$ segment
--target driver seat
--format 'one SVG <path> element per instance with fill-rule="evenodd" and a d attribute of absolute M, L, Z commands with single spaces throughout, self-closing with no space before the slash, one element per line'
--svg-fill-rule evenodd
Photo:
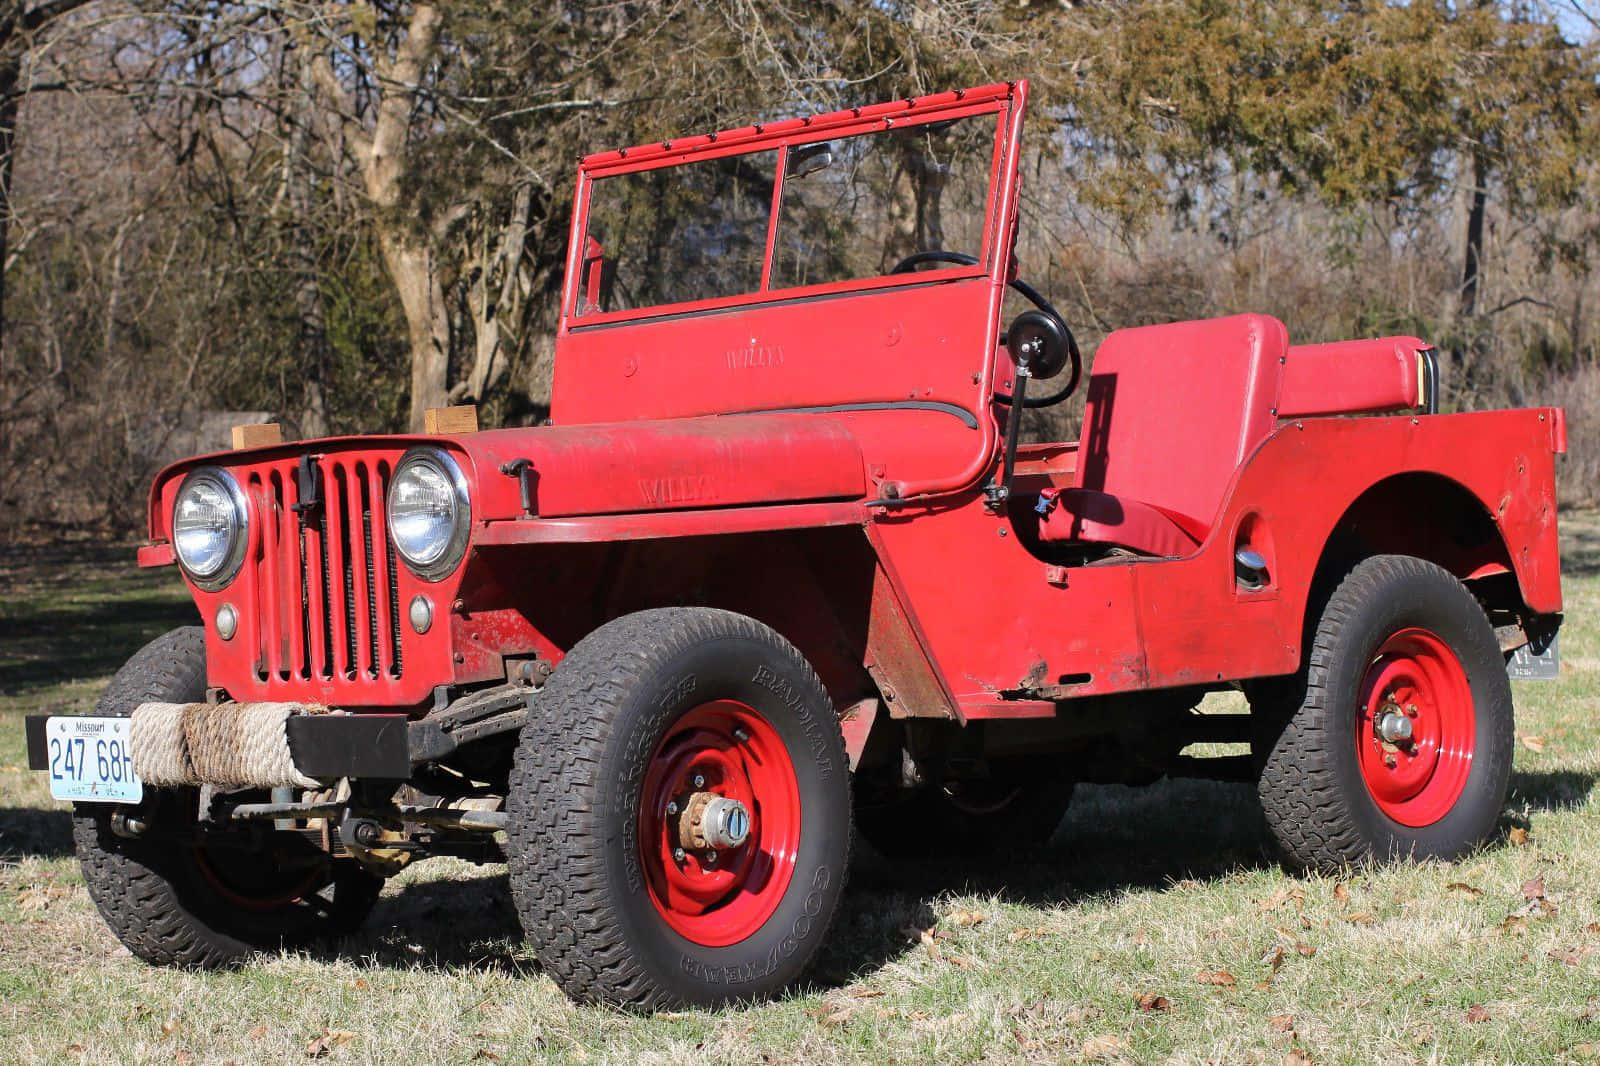
<path fill-rule="evenodd" d="M 1236 469 L 1273 430 L 1288 340 L 1284 323 L 1267 315 L 1249 314 L 1114 331 L 1097 351 L 1089 381 L 1074 487 L 1040 494 L 1040 540 L 1103 543 L 1154 556 L 1183 557 L 1198 549 L 1214 521 Z"/>

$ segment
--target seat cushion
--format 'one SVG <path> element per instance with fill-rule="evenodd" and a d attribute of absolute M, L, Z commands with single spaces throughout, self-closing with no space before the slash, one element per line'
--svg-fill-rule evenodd
<path fill-rule="evenodd" d="M 1195 524 L 1151 505 L 1093 490 L 1080 489 L 1046 490 L 1041 494 L 1039 537 L 1044 542 L 1080 541 L 1110 544 L 1158 557 L 1180 557 L 1190 555 L 1200 544 L 1204 531 L 1195 532 Z"/>

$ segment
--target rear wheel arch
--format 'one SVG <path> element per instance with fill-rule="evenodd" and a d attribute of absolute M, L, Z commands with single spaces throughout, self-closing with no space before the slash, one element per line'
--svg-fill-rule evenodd
<path fill-rule="evenodd" d="M 1510 552 L 1486 503 L 1461 483 L 1437 472 L 1415 471 L 1388 476 L 1366 489 L 1347 507 L 1326 538 L 1313 576 L 1303 616 L 1302 637 L 1308 638 L 1335 586 L 1362 560 L 1378 555 L 1404 555 L 1434 563 L 1468 585 L 1490 613 L 1505 612 L 1520 616 L 1529 614 Z"/>

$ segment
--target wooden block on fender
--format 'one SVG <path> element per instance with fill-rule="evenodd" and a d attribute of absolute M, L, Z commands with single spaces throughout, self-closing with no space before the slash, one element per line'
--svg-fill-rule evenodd
<path fill-rule="evenodd" d="M 282 443 L 283 439 L 280 425 L 276 423 L 236 425 L 231 428 L 232 447 L 236 450 L 268 446 Z"/>
<path fill-rule="evenodd" d="M 432 408 L 425 411 L 424 426 L 428 435 L 474 433 L 478 431 L 477 409 L 475 405 L 462 405 L 442 408 Z"/>

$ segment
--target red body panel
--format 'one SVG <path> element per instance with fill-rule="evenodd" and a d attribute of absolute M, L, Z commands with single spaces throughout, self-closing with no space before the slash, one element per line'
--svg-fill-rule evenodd
<path fill-rule="evenodd" d="M 1369 550 L 1419 553 L 1468 579 L 1511 573 L 1526 611 L 1560 611 L 1552 456 L 1565 448 L 1562 412 L 1552 409 L 1435 416 L 1296 418 L 1294 414 L 1367 414 L 1420 403 L 1415 337 L 1290 348 L 1283 324 L 1259 314 L 1114 332 L 1093 359 L 1083 442 L 1022 446 L 1007 503 L 982 491 L 1000 472 L 1001 394 L 1012 388 L 1000 314 L 1012 263 L 1024 83 L 947 94 L 592 156 L 582 163 L 556 355 L 552 426 L 437 437 L 357 438 L 285 445 L 188 461 L 163 472 L 153 489 L 147 566 L 172 562 L 167 523 L 182 474 L 205 462 L 230 468 L 251 499 L 251 542 L 242 575 L 219 593 L 192 589 L 207 625 L 210 681 L 238 699 L 302 699 L 356 708 L 426 708 L 436 687 L 503 678 L 508 656 L 558 662 L 567 648 L 610 617 L 658 604 L 709 603 L 765 619 L 804 651 L 843 708 L 879 692 L 891 717 L 1046 718 L 1074 697 L 1244 679 L 1294 671 L 1312 582 L 1337 531 L 1358 535 Z M 793 144 L 946 118 L 994 114 L 996 136 L 982 253 L 978 264 L 773 291 L 771 227 L 758 291 L 695 303 L 602 313 L 582 267 L 603 253 L 585 241 L 588 187 L 596 177 L 759 149 L 785 151 Z M 463 564 L 437 583 L 388 566 L 382 489 L 405 449 L 425 443 L 448 450 L 469 482 L 472 528 Z M 303 530 L 295 517 L 297 460 L 304 452 L 342 492 L 329 495 L 324 518 Z M 1234 576 L 1238 548 L 1265 558 L 1267 583 L 1248 589 Z M 1174 558 L 1064 556 L 1062 550 L 1110 543 Z M 434 605 L 436 624 L 420 635 L 406 621 L 407 604 L 420 595 Z M 210 624 L 224 602 L 241 610 L 239 634 L 223 642 Z M 1485 535 L 1469 541 L 1443 520 L 1444 506 Z M 1041 493 L 1065 493 L 1053 513 L 1036 511 Z"/>

